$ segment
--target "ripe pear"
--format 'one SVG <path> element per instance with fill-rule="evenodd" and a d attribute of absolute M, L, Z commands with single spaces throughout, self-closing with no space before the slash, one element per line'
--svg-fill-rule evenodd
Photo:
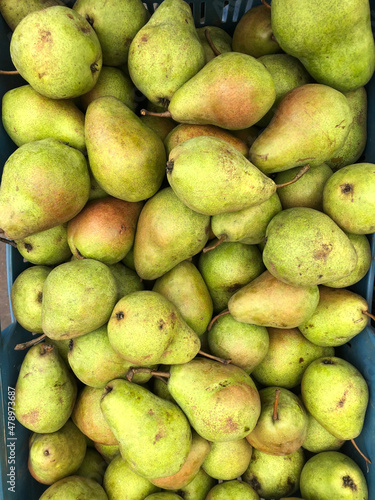
<path fill-rule="evenodd" d="M 113 276 L 115 279 L 117 287 L 117 300 L 119 300 L 126 295 L 135 291 L 140 291 L 144 289 L 144 283 L 139 277 L 134 270 L 130 269 L 121 263 L 116 263 L 108 266 L 111 271 Z"/>
<path fill-rule="evenodd" d="M 82 153 L 75 149 L 65 145 L 53 138 L 49 138 L 25 144 L 16 150 L 7 160 L 4 167 L 0 190 L 0 227 L 6 238 L 18 240 L 66 222 L 79 213 L 88 200 L 90 182 L 86 160 Z"/>
<path fill-rule="evenodd" d="M 226 500 L 229 498 L 233 500 L 259 500 L 258 494 L 247 484 L 243 482 L 232 480 L 233 481 L 228 481 L 218 484 L 211 489 L 206 498 L 206 500 Z"/>
<path fill-rule="evenodd" d="M 203 48 L 200 42 L 194 26 L 194 21 L 190 6 L 181 0 L 165 0 L 154 13 L 146 25 L 137 32 L 130 46 L 128 60 L 129 74 L 135 85 L 150 101 L 156 104 L 163 105 L 170 100 L 177 89 L 196 74 L 205 65 L 205 58 Z"/>
<path fill-rule="evenodd" d="M 200 41 L 203 47 L 205 55 L 205 62 L 207 63 L 211 60 L 217 56 L 217 55 L 213 50 L 207 39 L 206 30 L 208 30 L 208 35 L 211 39 L 218 52 L 221 53 L 229 52 L 233 49 L 231 47 L 232 41 L 232 37 L 223 29 L 217 26 L 205 26 L 196 30 Z"/>
<path fill-rule="evenodd" d="M 171 492 L 162 492 L 158 493 L 154 493 L 150 495 L 146 496 L 144 500 L 183 500 L 181 496 Z"/>
<path fill-rule="evenodd" d="M 245 438 L 241 440 L 211 443 L 211 449 L 203 463 L 202 467 L 205 472 L 215 479 L 224 480 L 229 480 L 238 478 L 245 472 L 248 467 L 252 453 L 252 447 Z"/>
<path fill-rule="evenodd" d="M 359 371 L 351 364 L 343 359 L 335 357 L 324 357 L 312 362 L 304 373 L 301 384 L 302 399 L 306 408 L 321 425 L 338 439 L 350 440 L 358 436 L 362 429 L 369 396 L 367 383 Z"/>
<path fill-rule="evenodd" d="M 183 496 L 184 500 L 205 500 L 207 495 L 210 490 L 217 482 L 207 474 L 206 474 L 202 468 L 198 472 L 198 473 L 192 481 L 187 485 L 185 487 L 178 490 L 178 493 Z"/>
<path fill-rule="evenodd" d="M 95 449 L 99 452 L 106 462 L 107 464 L 111 463 L 114 458 L 119 455 L 120 455 L 119 446 L 120 445 L 105 445 L 100 443 L 94 442 Z"/>
<path fill-rule="evenodd" d="M 101 399 L 101 408 L 104 416 L 120 444 L 121 455 L 133 470 L 142 476 L 148 478 L 163 477 L 175 474 L 180 470 L 187 458 L 191 445 L 191 432 L 189 424 L 184 414 L 177 406 L 170 402 L 159 398 L 144 388 L 121 379 L 115 379 L 106 386 Z"/>
<path fill-rule="evenodd" d="M 281 101 L 277 107 L 272 121 L 259 137 L 254 142 L 250 149 L 249 160 L 267 175 L 289 169 L 294 167 L 308 164 L 312 167 L 321 164 L 332 157 L 337 150 L 342 146 L 349 132 L 353 117 L 346 98 L 342 93 L 328 86 L 319 84 L 305 84 L 290 91 Z"/>
<path fill-rule="evenodd" d="M 347 276 L 355 269 L 358 257 L 354 248 L 347 236 L 329 216 L 313 209 L 302 207 L 296 207 L 284 210 L 275 216 L 268 225 L 266 235 L 267 239 L 263 254 L 263 261 L 268 270 L 277 278 L 286 283 L 298 286 L 313 286 L 327 282 Z"/>
<path fill-rule="evenodd" d="M 75 402 L 77 391 L 76 382 L 54 346 L 43 344 L 31 346 L 22 363 L 16 385 L 14 411 L 16 419 L 26 428 L 36 433 L 50 433 L 61 429 L 70 417 Z"/>
<path fill-rule="evenodd" d="M 25 85 L 10 90 L 4 94 L 2 102 L 2 117 L 4 128 L 15 144 L 20 146 L 29 142 L 41 140 L 50 137 L 54 138 L 85 153 L 86 149 L 84 134 L 84 115 L 76 106 L 72 100 L 58 100 L 49 98 L 40 94 L 29 85 Z"/>
<path fill-rule="evenodd" d="M 313 453 L 319 453 L 325 451 L 335 451 L 339 450 L 345 441 L 334 436 L 328 431 L 308 412 L 308 419 L 307 434 L 305 439 L 302 445 L 303 448 Z"/>
<path fill-rule="evenodd" d="M 107 463 L 102 456 L 95 448 L 87 447 L 86 453 L 82 462 L 76 473 L 77 475 L 86 477 L 94 480 L 101 485 L 103 484 L 103 479 L 105 471 L 107 467 Z"/>
<path fill-rule="evenodd" d="M 12 0 L 2 0 L 0 6 L 0 11 L 2 16 L 13 32 L 16 27 L 20 21 L 30 13 L 34 11 L 43 9 L 51 6 L 62 5 L 66 5 L 60 0 L 20 0 L 16 3 Z"/>
<path fill-rule="evenodd" d="M 58 481 L 49 487 L 42 495 L 39 500 L 58 500 L 67 499 L 86 498 L 92 500 L 108 500 L 105 490 L 95 481 L 86 477 L 76 475 L 72 475 Z"/>
<path fill-rule="evenodd" d="M 79 96 L 89 91 L 95 85 L 102 66 L 102 53 L 100 43 L 96 34 L 86 19 L 68 7 L 62 6 L 54 6 L 47 9 L 32 12 L 21 21 L 14 31 L 10 46 L 10 53 L 14 65 L 21 75 L 36 91 L 45 96 L 55 99 L 67 99 Z"/>
<path fill-rule="evenodd" d="M 170 119 L 157 116 L 146 115 L 146 116 L 143 115 L 139 117 L 143 123 L 151 129 L 159 136 L 162 141 L 164 141 L 168 135 L 177 125 L 174 121 Z"/>

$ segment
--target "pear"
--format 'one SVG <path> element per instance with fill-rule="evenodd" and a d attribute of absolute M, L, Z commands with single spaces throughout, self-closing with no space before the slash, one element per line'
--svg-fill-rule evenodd
<path fill-rule="evenodd" d="M 6 237 L 11 239 L 18 240 L 66 222 L 79 213 L 88 200 L 89 190 L 89 176 L 86 161 L 82 153 L 52 138 L 48 138 L 39 141 L 35 141 L 25 144 L 19 148 L 9 157 L 4 166 L 0 192 L 0 226 Z"/>
<path fill-rule="evenodd" d="M 339 450 L 345 441 L 334 436 L 328 431 L 308 412 L 308 422 L 306 438 L 302 444 L 303 448 L 313 453 L 319 453 L 325 451 L 335 451 Z"/>
<path fill-rule="evenodd" d="M 52 268 L 44 266 L 33 266 L 25 270 L 18 275 L 13 284 L 11 290 L 11 302 L 13 313 L 18 323 L 27 330 L 34 333 L 43 333 L 41 322 L 42 301 L 43 293 L 43 286 L 46 279 Z"/>
<path fill-rule="evenodd" d="M 129 202 L 111 197 L 107 197 L 96 200 L 90 201 L 79 214 L 69 221 L 67 228 L 67 237 L 69 246 L 73 254 L 79 259 L 86 258 L 96 259 L 107 264 L 114 264 L 122 260 L 133 245 L 137 222 L 142 206 L 141 202 L 135 203 Z"/>
<path fill-rule="evenodd" d="M 174 403 L 176 403 L 172 396 L 171 395 L 168 389 L 168 385 L 167 381 L 163 378 L 162 377 L 158 378 L 155 377 L 153 380 L 153 393 L 163 399 L 165 399 Z M 160 370 L 165 373 L 169 371 L 170 367 L 171 366 L 165 365 L 159 365 L 159 370 Z"/>
<path fill-rule="evenodd" d="M 102 396 L 101 403 L 102 412 L 120 444 L 121 455 L 135 472 L 146 478 L 163 477 L 175 474 L 180 470 L 187 458 L 191 444 L 191 431 L 188 421 L 180 409 L 172 403 L 159 398 L 144 388 L 121 379 L 115 379 L 107 385 Z"/>
<path fill-rule="evenodd" d="M 141 212 L 138 222 L 134 245 L 134 264 L 138 275 L 143 279 L 152 280 L 160 277 L 173 268 L 179 263 L 193 256 L 201 251 L 208 240 L 209 222 L 210 218 L 206 215 L 199 214 L 187 207 L 174 193 L 172 189 L 168 187 L 161 190 L 154 197 L 147 201 Z"/>
<path fill-rule="evenodd" d="M 300 59 L 307 70 L 315 80 L 342 91 L 350 91 L 366 84 L 373 74 L 375 65 L 375 50 L 371 27 L 370 8 L 369 2 L 360 0 L 353 2 L 348 2 L 343 5 L 339 2 L 332 3 L 328 0 L 324 0 L 312 7 L 308 0 L 299 1 L 297 9 L 289 0 L 276 0 L 272 5 L 271 14 L 272 28 L 277 41 L 285 52 Z M 325 23 L 320 23 L 323 18 Z"/>
<path fill-rule="evenodd" d="M 115 351 L 126 360 L 137 366 L 146 366 L 157 363 L 169 364 L 174 363 L 186 363 L 196 355 L 200 349 L 200 342 L 198 336 L 185 322 L 175 306 L 167 299 L 157 292 L 149 291 L 141 291 L 129 294 L 121 299 L 114 308 L 108 324 L 108 335 L 109 341 Z"/>
<path fill-rule="evenodd" d="M 368 305 L 365 299 L 359 295 L 346 289 L 338 289 L 320 286 L 320 296 L 319 303 L 313 314 L 299 325 L 299 329 L 306 338 L 318 346 L 337 346 L 342 345 L 361 332 L 366 326 L 368 322 L 368 315 L 365 314 L 368 309 Z"/>
<path fill-rule="evenodd" d="M 104 3 L 99 3 L 94 0 L 77 0 L 74 4 L 73 9 L 88 21 L 95 31 L 97 35 L 102 49 L 103 57 L 103 63 L 109 66 L 118 66 L 126 63 L 128 58 L 128 53 L 131 42 L 136 34 L 149 19 L 149 13 L 143 4 L 140 0 L 112 1 L 109 6 Z"/>
<path fill-rule="evenodd" d="M 334 357 L 323 357 L 312 362 L 306 370 L 302 378 L 301 387 L 302 398 L 306 408 L 321 425 L 338 439 L 350 440 L 358 436 L 362 429 L 366 410 L 368 403 L 368 389 L 366 381 L 358 370 L 350 363 L 340 358 Z"/>
<path fill-rule="evenodd" d="M 266 234 L 267 239 L 263 254 L 263 261 L 268 270 L 277 278 L 289 284 L 300 286 L 312 286 L 342 278 L 348 275 L 355 269 L 358 258 L 355 249 L 346 235 L 329 216 L 313 209 L 302 207 L 296 207 L 284 210 L 275 216 L 268 225 Z"/>
<path fill-rule="evenodd" d="M 117 287 L 117 300 L 119 300 L 126 295 L 135 291 L 140 291 L 144 289 L 144 284 L 134 270 L 130 269 L 121 263 L 116 263 L 108 266 L 111 271 L 113 276 L 115 279 Z"/>
<path fill-rule="evenodd" d="M 15 144 L 20 146 L 29 142 L 41 140 L 50 137 L 54 138 L 85 153 L 86 149 L 84 134 L 84 115 L 71 100 L 58 100 L 49 98 L 40 94 L 29 85 L 25 85 L 10 90 L 4 94 L 2 102 L 2 117 L 4 128 Z"/>
<path fill-rule="evenodd" d="M 103 457 L 107 464 L 111 463 L 111 462 L 116 456 L 120 455 L 119 445 L 106 445 L 99 443 L 95 442 L 94 444 L 95 448 L 101 455 Z"/>
<path fill-rule="evenodd" d="M 71 375 L 66 365 L 53 346 L 44 344 L 31 346 L 22 363 L 16 385 L 15 392 L 14 413 L 17 420 L 26 428 L 36 433 L 50 433 L 60 430 L 70 417 L 76 399 L 77 389 L 75 380 Z"/>
<path fill-rule="evenodd" d="M 206 474 L 202 468 L 198 472 L 194 479 L 187 485 L 183 488 L 179 488 L 178 492 L 183 498 L 185 500 L 205 500 L 207 495 L 210 490 L 217 482 L 207 474 Z"/>
<path fill-rule="evenodd" d="M 324 356 L 334 356 L 334 351 L 333 347 L 320 347 L 314 344 L 305 338 L 297 328 L 288 329 L 268 328 L 269 342 L 269 348 L 265 356 L 252 372 L 254 379 L 265 386 L 277 386 L 290 389 L 299 385 L 302 379 L 303 374 L 308 365 L 314 360 Z"/>
<path fill-rule="evenodd" d="M 259 137 L 254 142 L 250 149 L 249 160 L 267 175 L 286 170 L 294 167 L 308 164 L 312 167 L 321 164 L 330 158 L 343 144 L 349 132 L 353 117 L 345 96 L 340 92 L 328 86 L 319 84 L 306 84 L 291 90 L 281 101 L 277 107 L 272 121 Z"/>
<path fill-rule="evenodd" d="M 232 41 L 232 37 L 223 29 L 217 26 L 205 26 L 196 30 L 200 41 L 203 47 L 205 55 L 205 62 L 207 63 L 218 55 L 213 49 L 207 39 L 207 35 L 211 39 L 214 46 L 217 52 L 222 53 L 229 52 L 233 49 L 231 47 Z M 206 34 L 208 30 L 208 35 Z"/>
<path fill-rule="evenodd" d="M 154 493 L 150 495 L 146 496 L 144 500 L 183 500 L 182 497 L 174 493 L 170 492 L 161 492 L 159 493 Z"/>
<path fill-rule="evenodd" d="M 211 328 L 208 334 L 208 342 L 211 353 L 222 358 L 231 359 L 232 363 L 241 368 L 249 375 L 259 363 L 261 363 L 268 351 L 269 347 L 269 341 L 267 329 L 261 326 L 257 326 L 253 324 L 241 323 L 237 321 L 230 314 L 217 319 Z"/>
<path fill-rule="evenodd" d="M 297 286 L 293 284 L 288 284 L 273 276 L 269 271 L 265 271 L 256 278 L 236 292 L 230 299 L 228 303 L 228 307 L 230 312 L 236 321 L 253 324 L 261 326 L 287 329 L 296 327 L 305 319 L 311 316 L 317 307 L 319 300 L 319 290 L 316 285 L 306 286 Z M 293 303 L 293 307 L 289 306 Z"/>
<path fill-rule="evenodd" d="M 101 262 L 91 259 L 85 259 L 65 263 L 58 266 L 51 271 L 43 287 L 42 316 L 42 329 L 50 337 L 56 340 L 76 337 L 92 331 L 106 323 L 110 316 L 116 301 L 117 293 L 116 283 L 111 272 L 107 266 Z"/>
<path fill-rule="evenodd" d="M 349 457 L 337 451 L 329 451 L 320 453 L 314 456 L 307 461 L 302 471 L 300 481 L 301 493 L 306 500 L 317 498 L 321 500 L 327 500 L 334 498 L 366 500 L 369 498 L 368 493 L 368 489 L 364 475 L 358 465 Z"/>
<path fill-rule="evenodd" d="M 242 476 L 248 467 L 252 453 L 252 447 L 245 438 L 240 440 L 223 442 L 212 443 L 210 452 L 203 463 L 202 467 L 208 475 L 216 479 L 223 480 L 230 480 Z"/>
<path fill-rule="evenodd" d="M 68 420 L 64 426 L 56 432 L 44 434 L 32 434 L 29 441 L 30 448 L 29 453 L 28 467 L 31 474 L 38 482 L 50 485 L 62 478 L 73 474 L 77 471 L 83 461 L 86 451 L 86 441 L 85 437 L 75 425 L 72 421 Z"/>
<path fill-rule="evenodd" d="M 79 498 L 86 498 L 92 500 L 109 500 L 103 488 L 95 481 L 86 477 L 76 475 L 72 475 L 58 481 L 48 488 L 42 495 L 39 500 L 73 500 Z"/>
<path fill-rule="evenodd" d="M 103 486 L 110 499 L 121 498 L 128 500 L 137 500 L 155 492 L 160 491 L 158 487 L 153 485 L 149 480 L 141 476 L 132 470 L 124 459 L 118 454 L 110 463 L 107 468 L 104 477 Z"/>
<path fill-rule="evenodd" d="M 259 276 L 263 272 L 264 267 L 259 249 L 254 245 L 248 245 L 237 242 L 225 242 L 210 251 L 205 253 L 201 253 L 198 266 L 201 273 L 211 295 L 215 312 L 219 312 L 226 308 L 230 299 L 236 291 Z"/>
<path fill-rule="evenodd" d="M 276 455 L 287 455 L 292 453 L 300 448 L 306 436 L 307 430 L 307 415 L 306 411 L 298 397 L 288 390 L 283 388 L 272 387 L 268 387 L 259 391 L 262 407 L 260 416 L 255 428 L 246 438 L 253 447 L 260 451 Z"/>
<path fill-rule="evenodd" d="M 259 500 L 258 494 L 247 484 L 239 481 L 233 480 L 218 484 L 211 489 L 206 498 L 206 500 L 225 500 L 229 498 L 233 500 Z"/>
<path fill-rule="evenodd" d="M 0 6 L 0 11 L 2 16 L 8 25 L 11 29 L 13 31 L 22 19 L 32 12 L 53 6 L 60 5 L 66 5 L 60 0 L 20 0 L 15 4 L 13 0 L 2 0 Z"/>
<path fill-rule="evenodd" d="M 86 453 L 82 462 L 80 466 L 76 472 L 77 475 L 86 477 L 94 480 L 101 485 L 103 484 L 103 479 L 105 471 L 107 467 L 107 463 L 106 462 L 100 453 L 93 448 L 87 447 Z"/>
<path fill-rule="evenodd" d="M 158 292 L 169 300 L 177 307 L 186 323 L 200 336 L 205 332 L 212 316 L 213 310 L 212 300 L 202 276 L 196 267 L 190 261 L 183 261 L 155 281 L 153 291 Z"/>
<path fill-rule="evenodd" d="M 67 99 L 76 97 L 89 91 L 95 85 L 102 66 L 102 52 L 98 37 L 86 19 L 68 7 L 62 6 L 56 6 L 30 13 L 20 22 L 14 31 L 10 46 L 10 53 L 14 65 L 21 75 L 36 91 L 45 96 L 55 99 Z"/>
<path fill-rule="evenodd" d="M 138 202 L 150 197 L 159 190 L 164 174 L 165 158 L 165 151 L 162 141 L 153 131 L 143 124 L 137 116 L 124 104 L 113 96 L 104 96 L 95 100 L 88 106 L 85 121 L 85 134 L 89 161 L 92 172 L 99 185 L 110 195 L 129 202 Z"/>
<path fill-rule="evenodd" d="M 241 18 L 236 25 L 233 36 L 232 45 L 233 51 L 244 53 L 252 56 L 258 58 L 267 54 L 273 54 L 281 51 L 278 43 L 273 35 L 271 23 L 271 16 L 270 11 L 266 5 L 259 5 L 248 10 Z"/>
<path fill-rule="evenodd" d="M 162 141 L 164 141 L 168 135 L 176 126 L 176 122 L 170 119 L 157 116 L 147 115 L 145 117 L 143 114 L 140 118 L 144 125 L 148 126 L 151 129 L 159 136 Z"/>
<path fill-rule="evenodd" d="M 181 0 L 165 0 L 154 13 L 146 25 L 137 32 L 130 46 L 128 60 L 129 74 L 135 85 L 151 102 L 161 105 L 169 101 L 178 88 L 195 75 L 205 65 L 205 58 L 203 48 L 196 33 L 194 22 L 190 6 Z"/>
<path fill-rule="evenodd" d="M 258 136 L 260 132 L 259 128 L 255 126 L 251 126 L 244 129 L 236 130 L 232 130 L 231 132 L 234 136 L 239 138 L 240 139 L 250 148 L 253 143 Z"/>
<path fill-rule="evenodd" d="M 252 486 L 257 493 L 263 498 L 267 500 L 278 498 L 284 495 L 290 495 L 294 493 L 298 490 L 301 472 L 305 462 L 303 450 L 300 448 L 291 454 L 282 456 L 272 455 L 253 449 L 252 457 L 248 468 L 243 475 L 243 480 Z"/>
<path fill-rule="evenodd" d="M 169 155 L 169 160 L 167 166 L 167 178 L 174 192 L 184 204 L 193 210 L 202 214 L 213 215 L 236 211 L 259 204 L 271 197 L 276 190 L 276 186 L 272 180 L 265 176 L 236 149 L 225 141 L 215 137 L 206 137 L 202 136 L 190 139 L 175 147 Z M 194 164 L 198 168 L 193 168 Z"/>
<path fill-rule="evenodd" d="M 352 165 L 348 165 L 335 172 L 325 184 L 323 194 L 323 210 L 327 214 L 345 231 L 356 234 L 369 234 L 375 231 L 375 202 L 372 195 L 374 190 L 375 182 L 375 165 L 371 163 L 357 163 Z"/>
<path fill-rule="evenodd" d="M 51 339 L 46 335 L 44 341 L 45 339 L 45 344 L 47 344 L 53 346 L 57 349 L 57 351 L 61 357 L 65 362 L 67 366 L 69 366 L 68 357 L 70 339 L 58 340 Z"/>
<path fill-rule="evenodd" d="M 244 438 L 255 426 L 260 413 L 260 401 L 258 392 L 251 378 L 240 368 L 233 365 L 225 365 L 206 359 L 197 358 L 182 365 L 173 365 L 170 370 L 170 377 L 168 383 L 168 388 L 172 396 L 184 412 L 196 432 L 206 439 L 214 442 L 235 440 Z"/>

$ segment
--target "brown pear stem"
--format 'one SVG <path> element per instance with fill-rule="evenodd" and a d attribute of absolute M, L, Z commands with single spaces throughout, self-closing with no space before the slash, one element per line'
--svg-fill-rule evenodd
<path fill-rule="evenodd" d="M 167 385 L 167 381 L 165 379 L 158 375 L 154 375 L 154 379 L 155 378 L 159 380 L 165 384 L 166 385 Z"/>
<path fill-rule="evenodd" d="M 371 314 L 368 310 L 364 310 L 361 312 L 375 321 L 375 315 Z"/>
<path fill-rule="evenodd" d="M 281 391 L 280 389 L 276 389 L 275 392 L 275 399 L 273 409 L 273 415 L 272 417 L 273 421 L 279 420 L 278 414 L 277 412 L 279 400 L 280 395 Z"/>
<path fill-rule="evenodd" d="M 229 310 L 225 310 L 214 317 L 209 324 L 207 330 L 210 331 L 210 328 L 211 330 L 213 324 L 218 318 L 227 314 L 230 314 Z"/>
<path fill-rule="evenodd" d="M 149 368 L 130 368 L 126 376 L 129 382 L 130 381 L 131 382 L 133 378 L 136 373 L 147 373 L 152 375 L 153 376 L 158 375 L 156 376 L 169 378 L 171 373 L 167 372 L 163 372 L 155 371 Z"/>
<path fill-rule="evenodd" d="M 301 168 L 301 169 L 292 180 L 289 181 L 281 184 L 276 184 L 276 188 L 281 188 L 292 184 L 299 180 L 310 168 L 310 165 L 308 164 Z"/>
<path fill-rule="evenodd" d="M 204 352 L 205 351 L 200 350 L 199 349 L 198 354 L 207 358 L 212 359 L 226 365 L 231 363 L 231 359 L 226 359 L 217 357 Z"/>
<path fill-rule="evenodd" d="M 2 237 L 0 237 L 0 242 L 2 242 L 10 245 L 16 248 L 17 246 L 16 242 L 12 240 L 7 239 Z"/>
<path fill-rule="evenodd" d="M 263 5 L 267 7 L 269 9 L 271 9 L 271 5 L 265 0 L 261 0 Z"/>
<path fill-rule="evenodd" d="M 44 334 L 37 338 L 35 338 L 27 342 L 18 344 L 15 346 L 14 350 L 24 350 L 43 341 L 46 336 L 45 334 Z"/>
<path fill-rule="evenodd" d="M 167 110 L 168 111 L 158 113 L 156 112 L 149 111 L 145 109 L 143 109 L 139 112 L 144 116 L 148 116 L 165 117 L 170 118 L 172 117 L 171 113 Z"/>
<path fill-rule="evenodd" d="M 362 457 L 365 461 L 366 462 L 367 471 L 368 473 L 368 466 L 367 464 L 371 464 L 372 463 L 370 459 L 367 458 L 359 448 L 357 444 L 355 443 L 354 439 L 351 439 L 351 443 L 352 443 L 354 447 Z"/>
<path fill-rule="evenodd" d="M 0 70 L 0 74 L 5 75 L 17 75 L 20 73 L 16 70 L 7 71 L 5 70 Z"/>
<path fill-rule="evenodd" d="M 211 245 L 208 246 L 202 249 L 203 253 L 206 253 L 216 248 L 217 247 L 227 239 L 227 235 L 225 234 L 224 233 L 216 242 Z"/>
<path fill-rule="evenodd" d="M 209 28 L 206 28 L 204 32 L 205 34 L 206 39 L 215 56 L 221 55 L 221 53 L 217 48 L 214 43 L 211 37 L 210 30 Z"/>

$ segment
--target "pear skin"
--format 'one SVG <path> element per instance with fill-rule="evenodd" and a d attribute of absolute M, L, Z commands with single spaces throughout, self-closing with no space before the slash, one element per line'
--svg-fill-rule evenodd
<path fill-rule="evenodd" d="M 80 466 L 76 472 L 77 475 L 86 477 L 94 480 L 101 485 L 103 484 L 103 479 L 105 471 L 107 467 L 107 463 L 102 456 L 95 448 L 87 447 L 86 453 L 82 462 Z"/>
<path fill-rule="evenodd" d="M 203 47 L 205 55 L 205 59 L 206 63 L 208 62 L 217 56 L 214 52 L 211 46 L 208 42 L 206 34 L 206 30 L 209 30 L 209 35 L 212 41 L 218 52 L 222 53 L 231 51 L 232 37 L 223 29 L 219 27 L 215 26 L 207 26 L 196 29 L 199 39 Z"/>
<path fill-rule="evenodd" d="M 34 0 L 20 1 L 15 4 L 12 0 L 2 0 L 0 10 L 1 14 L 8 25 L 11 29 L 13 31 L 22 19 L 32 12 L 38 10 L 52 6 L 59 5 L 64 5 L 64 2 L 57 0 Z"/>
<path fill-rule="evenodd" d="M 235 500 L 260 500 L 258 495 L 253 488 L 244 482 L 235 480 L 231 480 L 233 481 L 228 481 L 218 484 L 211 489 L 206 498 L 206 500 L 225 500 L 229 498 Z"/>
<path fill-rule="evenodd" d="M 58 481 L 52 485 L 44 492 L 40 498 L 40 500 L 57 500 L 65 498 L 90 498 L 90 500 L 108 500 L 105 490 L 94 480 L 86 477 L 76 475 L 72 475 Z"/>
<path fill-rule="evenodd" d="M 179 494 L 183 496 L 184 500 L 205 500 L 208 493 L 211 488 L 215 485 L 216 481 L 205 473 L 201 467 L 198 472 L 198 473 L 192 481 L 187 485 L 179 490 L 178 489 Z"/>
<path fill-rule="evenodd" d="M 224 480 L 231 480 L 240 477 L 247 470 L 252 454 L 252 448 L 248 441 L 245 438 L 241 440 L 211 443 L 211 449 L 206 458 L 202 466 L 206 473 L 215 479 Z"/>

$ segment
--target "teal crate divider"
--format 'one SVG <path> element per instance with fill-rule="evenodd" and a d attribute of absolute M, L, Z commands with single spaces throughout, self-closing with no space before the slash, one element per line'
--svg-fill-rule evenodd
<path fill-rule="evenodd" d="M 30 340 L 30 333 L 17 324 L 11 310 L 12 324 L 1 332 L 0 341 L 0 500 L 24 499 L 37 500 L 47 487 L 33 479 L 27 468 L 29 431 L 16 421 L 10 420 L 12 413 L 8 414 L 9 388 L 14 388 L 25 351 L 13 351 L 16 344 Z M 356 440 L 359 447 L 373 462 L 367 473 L 364 461 L 349 443 L 342 449 L 358 463 L 364 472 L 369 486 L 369 500 L 375 500 L 375 331 L 369 322 L 368 326 L 347 344 L 337 349 L 337 353 L 357 367 L 366 379 L 370 390 L 370 400 L 362 433 Z M 197 27 L 212 25 L 221 27 L 232 35 L 237 22 L 247 10 L 261 4 L 261 0 L 215 0 L 209 1 L 193 0 L 188 2 L 192 8 L 194 19 Z M 368 96 L 368 139 L 363 161 L 375 163 L 375 76 L 367 86 Z M 366 298 L 371 312 L 372 307 L 375 271 L 375 235 L 369 235 L 372 252 L 371 268 L 365 277 L 350 289 Z M 9 293 L 15 278 L 29 266 L 15 248 L 7 246 L 7 281 Z M 0 15 L 0 69 L 14 69 L 9 54 L 9 47 L 11 32 Z M 0 173 L 6 160 L 16 147 L 4 130 L 0 122 Z M 25 84 L 24 80 L 18 76 L 0 76 L 0 97 L 9 89 Z M 147 0 L 145 4 L 152 14 L 159 2 L 154 2 Z M 372 9 L 373 31 L 375 24 L 375 0 L 369 0 Z M 7 464 L 7 459 L 13 460 L 13 451 L 15 455 L 15 470 L 10 469 L 11 463 Z M 15 493 L 8 489 L 12 487 L 13 473 L 14 472 Z M 74 0 L 65 0 L 68 6 L 73 6 Z"/>

